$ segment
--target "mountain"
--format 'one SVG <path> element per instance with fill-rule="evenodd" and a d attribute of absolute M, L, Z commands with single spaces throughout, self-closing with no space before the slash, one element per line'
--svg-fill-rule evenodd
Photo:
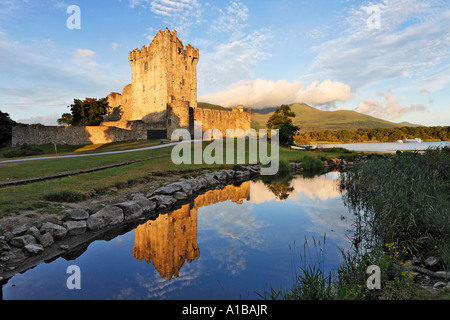
<path fill-rule="evenodd" d="M 302 132 L 329 130 L 339 130 L 346 129 L 350 130 L 384 128 L 407 127 L 418 127 L 422 125 L 413 124 L 406 122 L 396 123 L 384 120 L 350 110 L 326 111 L 320 110 L 305 104 L 296 103 L 289 106 L 296 116 L 293 120 L 295 125 L 299 126 Z M 261 110 L 252 110 L 252 128 L 257 129 L 265 128 L 265 124 L 276 108 L 269 108 Z"/>

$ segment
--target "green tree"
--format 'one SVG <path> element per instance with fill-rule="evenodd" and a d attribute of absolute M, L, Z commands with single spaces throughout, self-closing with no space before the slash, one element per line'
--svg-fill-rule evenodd
<path fill-rule="evenodd" d="M 0 111 L 0 146 L 3 146 L 9 143 L 12 137 L 12 126 L 16 126 L 18 124 L 13 120 L 11 119 L 8 113 L 3 113 L 5 112 Z"/>
<path fill-rule="evenodd" d="M 67 125 L 67 126 L 71 125 L 72 121 L 73 121 L 73 117 L 71 113 L 65 113 L 63 114 L 62 114 L 61 118 L 57 119 L 58 126 L 59 125 Z"/>
<path fill-rule="evenodd" d="M 71 109 L 71 113 L 66 113 L 62 115 L 62 117 L 57 120 L 58 124 L 63 124 L 75 126 L 99 126 L 103 121 L 103 116 L 107 114 L 110 108 L 106 98 L 97 99 L 91 98 L 87 98 L 84 100 L 74 99 L 74 103 L 67 107 Z"/>
<path fill-rule="evenodd" d="M 291 111 L 290 107 L 287 105 L 282 105 L 276 109 L 276 110 L 268 120 L 266 126 L 269 129 L 279 129 L 279 134 L 280 144 L 286 146 L 292 145 L 294 141 L 294 137 L 300 129 L 300 128 L 294 125 L 292 120 L 295 116 L 295 113 Z"/>

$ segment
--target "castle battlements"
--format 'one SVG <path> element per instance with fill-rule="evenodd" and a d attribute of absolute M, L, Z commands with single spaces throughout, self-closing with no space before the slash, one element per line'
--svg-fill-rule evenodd
<path fill-rule="evenodd" d="M 195 48 L 189 44 L 185 46 L 183 45 L 182 41 L 177 38 L 177 33 L 174 29 L 171 33 L 167 27 L 164 31 L 160 30 L 155 37 L 148 47 L 144 45 L 141 49 L 137 48 L 129 53 L 129 59 L 130 63 L 142 59 L 152 59 L 154 56 L 155 50 L 159 51 L 163 48 L 167 50 L 170 49 L 175 52 L 191 59 L 199 59 L 199 52 L 198 48 Z"/>

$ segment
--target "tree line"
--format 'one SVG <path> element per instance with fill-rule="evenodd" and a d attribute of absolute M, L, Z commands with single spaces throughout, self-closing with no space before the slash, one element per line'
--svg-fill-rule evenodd
<path fill-rule="evenodd" d="M 436 126 L 434 127 L 410 127 L 388 128 L 366 129 L 359 129 L 355 131 L 347 130 L 346 129 L 333 131 L 329 130 L 309 132 L 300 133 L 295 136 L 295 141 L 299 143 L 328 142 L 346 143 L 357 142 L 394 142 L 398 140 L 420 138 L 423 140 L 427 140 L 450 141 L 450 126 Z"/>

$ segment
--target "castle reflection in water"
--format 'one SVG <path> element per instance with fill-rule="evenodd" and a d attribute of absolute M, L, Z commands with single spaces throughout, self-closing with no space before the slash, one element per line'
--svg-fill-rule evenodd
<path fill-rule="evenodd" d="M 189 263 L 200 257 L 200 250 L 197 241 L 197 209 L 206 206 L 226 201 L 231 201 L 238 204 L 242 204 L 244 200 L 250 201 L 250 181 L 242 183 L 240 186 L 229 185 L 220 190 L 211 190 L 197 197 L 193 203 L 185 205 L 169 214 L 160 215 L 156 220 L 147 222 L 139 226 L 135 230 L 135 243 L 133 249 L 133 256 L 141 261 L 144 260 L 148 263 L 152 262 L 154 266 L 161 276 L 170 280 L 173 277 L 178 277 L 180 269 L 186 261 Z"/>

